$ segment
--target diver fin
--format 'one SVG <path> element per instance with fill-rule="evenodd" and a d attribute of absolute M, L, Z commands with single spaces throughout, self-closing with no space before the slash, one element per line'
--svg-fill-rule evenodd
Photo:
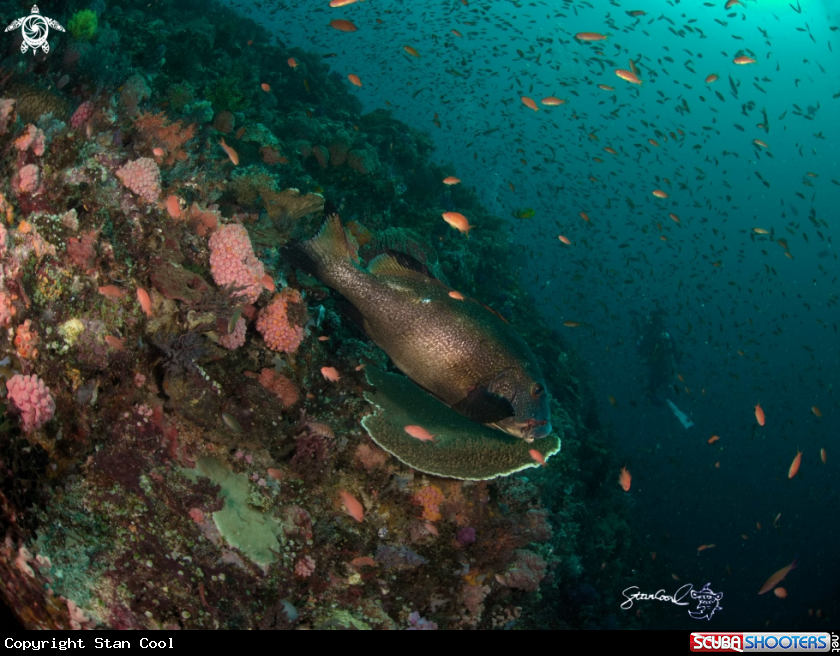
<path fill-rule="evenodd" d="M 426 266 L 414 257 L 403 252 L 391 249 L 387 249 L 378 254 L 368 262 L 368 271 L 374 274 L 397 275 L 404 275 L 408 272 L 415 272 L 432 279 L 437 279 Z"/>
<path fill-rule="evenodd" d="M 353 255 L 347 237 L 338 215 L 334 213 L 328 215 L 318 233 L 312 239 L 284 247 L 279 251 L 286 261 L 310 275 L 323 279 L 323 271 L 332 262 L 339 260 L 353 260 Z"/>
<path fill-rule="evenodd" d="M 474 422 L 485 424 L 494 423 L 508 417 L 514 416 L 515 412 L 511 402 L 506 398 L 491 392 L 485 386 L 477 386 L 470 389 L 466 397 L 451 407 L 458 412 Z"/>

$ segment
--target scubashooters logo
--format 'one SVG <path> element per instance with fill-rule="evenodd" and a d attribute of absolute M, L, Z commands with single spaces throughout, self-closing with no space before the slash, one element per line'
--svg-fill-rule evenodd
<path fill-rule="evenodd" d="M 11 24 L 6 27 L 5 32 L 9 32 L 21 27 L 23 42 L 21 45 L 21 52 L 25 54 L 30 47 L 34 55 L 39 48 L 45 53 L 49 53 L 50 47 L 47 41 L 50 27 L 65 33 L 65 29 L 55 20 L 42 16 L 39 11 L 37 5 L 33 5 L 30 15 L 14 20 Z"/>

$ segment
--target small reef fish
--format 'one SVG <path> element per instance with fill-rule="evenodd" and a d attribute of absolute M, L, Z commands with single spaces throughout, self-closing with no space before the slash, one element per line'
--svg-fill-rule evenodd
<path fill-rule="evenodd" d="M 545 467 L 547 464 L 543 456 L 540 452 L 535 449 L 530 449 L 529 454 L 532 459 L 543 467 Z"/>
<path fill-rule="evenodd" d="M 567 245 L 571 245 L 572 242 L 569 239 L 569 238 L 563 235 L 559 235 L 561 236 L 558 236 L 559 241 Z"/>
<path fill-rule="evenodd" d="M 789 467 L 788 478 L 791 479 L 796 475 L 799 469 L 801 462 L 802 451 L 798 451 L 797 454 Z"/>
<path fill-rule="evenodd" d="M 755 407 L 755 417 L 758 424 L 763 427 L 765 424 L 765 414 L 759 403 Z"/>
<path fill-rule="evenodd" d="M 425 428 L 417 425 L 408 425 L 404 427 L 405 432 L 412 437 L 424 442 L 429 441 L 434 442 L 435 435 L 430 434 Z"/>
<path fill-rule="evenodd" d="M 597 41 L 606 40 L 607 36 L 599 33 L 591 32 L 581 32 L 576 34 L 574 38 L 580 41 L 590 42 Z"/>
<path fill-rule="evenodd" d="M 336 368 L 332 367 L 325 367 L 327 366 L 321 368 L 321 373 L 325 379 L 331 382 L 336 382 L 340 379 L 340 375 Z"/>
<path fill-rule="evenodd" d="M 820 452 L 820 457 L 823 464 L 827 464 L 827 456 L 826 449 L 821 447 Z"/>
<path fill-rule="evenodd" d="M 758 593 L 760 595 L 769 591 L 778 585 L 787 575 L 792 569 L 796 568 L 796 557 L 791 564 L 782 568 L 770 576 L 762 586 Z"/>
<path fill-rule="evenodd" d="M 465 216 L 457 212 L 444 212 L 441 217 L 452 227 L 469 237 L 469 230 L 477 226 L 469 225 L 468 220 Z"/>
<path fill-rule="evenodd" d="M 349 74 L 348 76 L 348 80 L 354 85 L 358 87 L 362 87 L 362 83 L 360 77 L 354 74 Z"/>
<path fill-rule="evenodd" d="M 357 0 L 331 0 L 329 4 L 330 8 L 338 8 L 346 6 L 357 2 Z"/>
<path fill-rule="evenodd" d="M 120 299 L 124 298 L 128 292 L 114 285 L 107 285 L 98 288 L 100 294 L 109 298 Z"/>
<path fill-rule="evenodd" d="M 362 504 L 353 496 L 343 489 L 342 488 L 339 492 L 341 500 L 348 514 L 358 522 L 362 522 L 364 517 L 364 510 Z"/>
<path fill-rule="evenodd" d="M 260 86 L 263 91 L 265 92 L 269 92 L 272 90 L 271 89 L 270 85 L 266 83 L 262 83 Z"/>
<path fill-rule="evenodd" d="M 376 561 L 372 558 L 368 556 L 361 556 L 363 557 L 358 557 L 351 560 L 350 564 L 356 567 L 365 566 L 375 566 L 377 565 Z"/>
<path fill-rule="evenodd" d="M 616 69 L 615 74 L 620 78 L 624 80 L 633 84 L 642 85 L 642 82 L 636 74 L 630 71 L 623 69 Z"/>
<path fill-rule="evenodd" d="M 136 291 L 138 301 L 143 311 L 148 318 L 153 316 L 152 306 L 152 302 L 148 293 L 144 288 L 138 287 Z"/>
<path fill-rule="evenodd" d="M 523 208 L 513 211 L 512 214 L 513 217 L 521 220 L 534 218 L 535 214 L 535 210 L 529 207 Z"/>
<path fill-rule="evenodd" d="M 788 594 L 785 588 L 781 587 L 778 587 L 773 590 L 775 596 L 781 599 L 785 599 L 788 595 Z"/>
<path fill-rule="evenodd" d="M 661 199 L 668 198 L 669 196 L 665 191 L 658 189 L 652 192 L 653 196 L 654 196 Z"/>
<path fill-rule="evenodd" d="M 453 176 L 449 176 L 443 180 L 443 183 L 447 185 L 455 185 L 460 183 L 461 181 L 460 179 Z"/>
<path fill-rule="evenodd" d="M 466 297 L 458 291 L 454 290 L 450 291 L 448 295 L 452 298 L 458 300 L 465 300 Z"/>
<path fill-rule="evenodd" d="M 712 435 L 707 442 L 709 444 L 713 444 L 718 441 L 719 441 L 720 437 L 716 435 Z"/>
<path fill-rule="evenodd" d="M 124 350 L 124 341 L 112 335 L 108 335 L 104 337 L 104 341 L 112 348 L 116 350 L 120 351 Z"/>
<path fill-rule="evenodd" d="M 550 106 L 559 106 L 565 103 L 567 101 L 551 96 L 544 98 L 540 101 L 542 105 Z"/>
<path fill-rule="evenodd" d="M 619 484 L 626 493 L 631 489 L 632 476 L 626 467 L 622 467 L 618 481 Z"/>
<path fill-rule="evenodd" d="M 227 145 L 223 137 L 218 142 L 223 149 L 226 153 L 234 165 L 238 165 L 240 160 L 237 152 L 231 147 Z"/>
<path fill-rule="evenodd" d="M 339 31 L 348 32 L 354 32 L 358 30 L 355 24 L 348 20 L 340 19 L 334 19 L 330 21 L 329 26 Z"/>
<path fill-rule="evenodd" d="M 346 233 L 337 214 L 328 211 L 327 218 L 317 235 L 308 241 L 286 246 L 281 251 L 286 260 L 343 295 L 354 309 L 354 318 L 370 339 L 386 352 L 397 367 L 418 385 L 472 421 L 488 425 L 529 442 L 551 433 L 549 400 L 543 377 L 535 358 L 525 342 L 507 323 L 476 301 L 452 299 L 449 287 L 433 277 L 426 267 L 411 256 L 396 252 L 381 253 L 363 269 L 356 261 Z"/>
<path fill-rule="evenodd" d="M 410 55 L 416 58 L 420 58 L 420 56 L 417 50 L 411 46 L 405 46 L 403 47 L 404 51 Z"/>
<path fill-rule="evenodd" d="M 743 65 L 752 64 L 756 63 L 756 60 L 750 57 L 746 56 L 739 56 L 732 61 L 737 65 Z"/>
<path fill-rule="evenodd" d="M 521 99 L 522 103 L 527 107 L 535 111 L 540 111 L 534 100 L 526 96 L 522 96 Z"/>
<path fill-rule="evenodd" d="M 287 59 L 287 63 L 291 68 L 296 69 L 299 65 L 295 58 L 291 57 Z"/>

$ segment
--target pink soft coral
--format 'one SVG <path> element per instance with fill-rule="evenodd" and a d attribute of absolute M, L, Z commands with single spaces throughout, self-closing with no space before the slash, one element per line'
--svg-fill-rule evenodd
<path fill-rule="evenodd" d="M 219 343 L 226 348 L 230 350 L 234 350 L 245 344 L 246 338 L 246 322 L 244 318 L 240 317 L 237 321 L 233 333 L 219 337 Z"/>
<path fill-rule="evenodd" d="M 161 181 L 159 168 L 152 158 L 141 158 L 127 164 L 116 171 L 117 177 L 133 192 L 150 203 L 157 200 L 161 192 Z"/>
<path fill-rule="evenodd" d="M 51 419 L 55 412 L 55 404 L 49 389 L 37 375 L 24 375 L 16 374 L 6 383 L 8 397 L 20 412 L 24 431 L 29 433 L 38 428 Z"/>
<path fill-rule="evenodd" d="M 262 289 L 261 279 L 265 274 L 264 267 L 254 253 L 247 231 L 241 224 L 228 224 L 216 230 L 209 240 L 211 273 L 216 284 L 221 286 L 232 285 L 245 288 L 240 295 L 244 302 L 250 304 L 256 301 Z"/>
<path fill-rule="evenodd" d="M 300 294 L 297 290 L 290 288 L 285 288 L 261 311 L 257 321 L 257 329 L 262 335 L 267 345 L 271 350 L 292 353 L 297 350 L 303 338 L 303 327 L 290 317 L 290 313 L 296 310 L 302 314 L 306 312 Z"/>

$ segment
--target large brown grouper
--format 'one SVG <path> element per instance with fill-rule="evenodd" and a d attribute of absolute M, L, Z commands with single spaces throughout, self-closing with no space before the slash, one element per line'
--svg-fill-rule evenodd
<path fill-rule="evenodd" d="M 532 353 L 522 338 L 496 314 L 475 300 L 464 298 L 433 277 L 424 266 L 409 256 L 392 251 L 377 255 L 364 270 L 356 261 L 339 217 L 331 213 L 315 238 L 282 249 L 287 260 L 342 294 L 352 306 L 354 317 L 369 337 L 389 355 L 395 365 L 413 381 L 459 413 L 476 422 L 489 425 L 529 442 L 549 435 L 551 431 L 549 404 L 543 377 Z"/>

